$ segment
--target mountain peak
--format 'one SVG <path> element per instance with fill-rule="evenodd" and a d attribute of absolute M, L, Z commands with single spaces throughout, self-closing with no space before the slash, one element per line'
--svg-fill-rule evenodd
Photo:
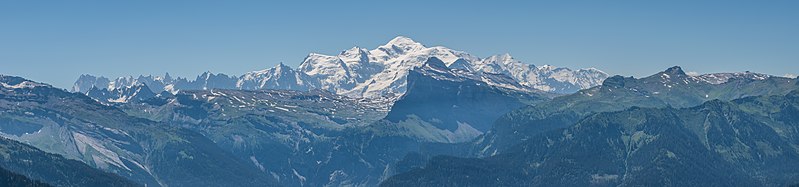
<path fill-rule="evenodd" d="M 487 58 L 498 63 L 507 64 L 509 64 L 515 62 L 515 59 L 508 53 L 504 53 L 504 54 L 489 56 L 491 57 Z"/>
<path fill-rule="evenodd" d="M 294 70 L 290 67 L 286 65 L 282 62 L 279 62 L 279 63 L 274 67 L 275 73 L 289 72 Z"/>
<path fill-rule="evenodd" d="M 361 57 L 366 58 L 367 54 L 368 56 L 368 51 L 367 49 L 355 46 L 347 50 L 343 51 L 339 54 L 340 57 L 347 58 L 359 58 Z"/>
<path fill-rule="evenodd" d="M 686 74 L 682 69 L 680 66 L 674 66 L 665 70 L 664 73 L 671 75 L 686 75 Z"/>
<path fill-rule="evenodd" d="M 81 75 L 80 75 L 79 79 L 84 79 L 88 78 L 93 79 L 100 78 L 89 74 L 83 74 Z"/>
<path fill-rule="evenodd" d="M 310 58 L 323 57 L 331 57 L 328 55 L 322 54 L 320 53 L 313 52 L 309 53 L 306 57 L 306 59 Z"/>
<path fill-rule="evenodd" d="M 389 41 L 388 45 L 389 44 L 393 44 L 410 43 L 417 43 L 417 42 L 410 38 L 405 36 L 400 36 L 402 35 L 398 36 Z"/>
<path fill-rule="evenodd" d="M 615 75 L 606 79 L 602 82 L 602 85 L 608 87 L 619 88 L 624 87 L 625 83 L 625 79 L 624 77 L 619 75 Z"/>
<path fill-rule="evenodd" d="M 459 58 L 454 62 L 449 65 L 448 68 L 453 69 L 460 69 L 470 71 L 474 71 L 469 63 L 469 62 L 461 58 Z"/>
<path fill-rule="evenodd" d="M 434 57 L 431 57 L 424 63 L 423 67 L 429 67 L 434 69 L 441 70 L 449 71 L 449 69 L 443 61 L 438 58 Z"/>
<path fill-rule="evenodd" d="M 40 86 L 50 87 L 49 85 L 42 83 L 34 82 L 30 80 L 25 79 L 21 77 L 10 76 L 0 75 L 0 88 L 4 88 L 3 87 L 12 89 L 23 88 L 32 88 Z"/>
<path fill-rule="evenodd" d="M 417 42 L 412 39 L 408 37 L 402 36 L 398 36 L 388 42 L 385 46 L 392 46 L 403 47 L 416 46 L 423 47 L 423 45 L 421 43 Z"/>

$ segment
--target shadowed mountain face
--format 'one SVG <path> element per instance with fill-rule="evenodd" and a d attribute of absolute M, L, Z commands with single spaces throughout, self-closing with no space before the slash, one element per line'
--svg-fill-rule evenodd
<path fill-rule="evenodd" d="M 117 108 L 103 105 L 81 94 L 71 93 L 43 84 L 34 82 L 17 77 L 0 76 L 0 116 L 2 136 L 28 144 L 47 152 L 59 154 L 67 158 L 81 161 L 93 167 L 108 171 L 149 186 L 167 185 L 172 186 L 185 186 L 223 184 L 271 184 L 272 178 L 260 175 L 256 168 L 237 159 L 217 146 L 211 141 L 200 134 L 185 129 L 130 116 Z"/>
<path fill-rule="evenodd" d="M 783 96 L 771 96 L 749 97 L 729 102 L 714 100 L 695 107 L 680 109 L 669 108 L 657 109 L 640 108 L 636 107 L 618 112 L 607 112 L 590 115 L 567 129 L 550 131 L 533 136 L 505 153 L 481 159 L 469 159 L 449 157 L 434 157 L 425 167 L 395 176 L 384 182 L 383 186 L 453 185 L 496 186 L 586 186 L 590 185 L 609 186 L 657 185 L 682 186 L 783 186 L 795 183 L 799 178 L 799 148 L 799 90 Z"/>
<path fill-rule="evenodd" d="M 453 132 L 467 129 L 479 134 L 486 132 L 498 117 L 514 109 L 548 99 L 543 94 L 502 88 L 493 86 L 474 75 L 467 72 L 452 70 L 445 66 L 443 62 L 436 58 L 430 58 L 425 65 L 412 71 L 408 75 L 408 92 L 395 102 L 385 119 L 394 122 L 398 122 L 414 116 L 439 128 L 449 130 Z"/>

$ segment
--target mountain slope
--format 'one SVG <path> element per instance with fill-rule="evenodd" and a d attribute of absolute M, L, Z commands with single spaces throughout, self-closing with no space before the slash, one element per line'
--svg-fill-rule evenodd
<path fill-rule="evenodd" d="M 130 116 L 115 107 L 103 105 L 82 94 L 72 93 L 18 77 L 0 76 L 0 135 L 8 138 L 26 143 L 44 151 L 60 154 L 67 158 L 81 161 L 93 167 L 108 171 L 149 186 L 183 186 L 235 184 L 239 185 L 272 184 L 272 178 L 259 174 L 258 170 L 226 152 L 202 135 L 189 130 Z"/>
<path fill-rule="evenodd" d="M 0 168 L 0 183 L 1 183 L 7 186 L 24 187 L 46 187 L 51 186 L 47 184 L 42 182 L 30 179 L 22 175 L 15 173 L 14 173 L 3 168 Z"/>
<path fill-rule="evenodd" d="M 708 81 L 706 77 L 714 74 L 699 76 L 690 76 L 684 73 L 680 67 L 673 67 L 648 77 L 640 78 L 614 76 L 605 80 L 602 85 L 579 91 L 577 93 L 555 98 L 550 101 L 510 112 L 497 120 L 492 129 L 483 136 L 475 141 L 472 151 L 476 156 L 487 156 L 501 152 L 523 140 L 542 132 L 554 129 L 568 127 L 584 117 L 597 112 L 616 111 L 623 110 L 633 106 L 642 107 L 689 107 L 698 105 L 703 102 L 718 99 L 727 101 L 748 96 L 769 95 L 783 95 L 798 88 L 797 80 L 788 78 L 763 76 L 751 76 L 747 73 L 725 79 L 725 81 Z"/>
<path fill-rule="evenodd" d="M 216 145 L 240 160 L 245 160 L 250 167 L 257 168 L 261 175 L 276 179 L 280 185 L 293 186 L 307 186 L 342 185 L 346 184 L 375 185 L 378 181 L 366 174 L 367 168 L 375 169 L 383 164 L 366 165 L 367 161 L 360 162 L 352 155 L 360 152 L 342 144 L 355 143 L 344 135 L 348 129 L 359 129 L 384 117 L 389 105 L 388 101 L 360 100 L 337 95 L 324 91 L 313 91 L 309 92 L 286 90 L 210 90 L 206 91 L 185 91 L 172 96 L 161 96 L 140 102 L 132 102 L 118 106 L 132 115 L 143 117 L 171 125 L 184 127 L 211 139 Z"/>
<path fill-rule="evenodd" d="M 429 124 L 438 129 L 452 132 L 441 140 L 434 140 L 442 142 L 461 142 L 470 140 L 488 130 L 496 119 L 508 111 L 548 99 L 540 93 L 526 91 L 518 84 L 512 86 L 519 90 L 509 89 L 485 83 L 494 81 L 483 81 L 480 76 L 467 72 L 452 70 L 445 66 L 443 61 L 433 57 L 428 60 L 424 65 L 409 72 L 408 79 L 408 91 L 395 102 L 385 119 L 395 123 L 404 122 L 405 126 L 416 121 L 420 127 Z"/>
<path fill-rule="evenodd" d="M 58 155 L 47 153 L 28 145 L 4 138 L 0 137 L 0 168 L 7 172 L 14 172 L 26 176 L 31 179 L 22 182 L 33 184 L 35 186 L 45 186 L 41 182 L 47 183 L 58 186 L 141 186 L 122 177 L 95 169 L 81 162 L 67 159 Z M 7 185 L 13 183 L 3 183 Z"/>
<path fill-rule="evenodd" d="M 441 143 L 466 141 L 482 132 L 476 130 L 466 136 L 455 136 L 460 131 L 449 129 L 445 126 L 460 122 L 484 129 L 496 118 L 511 105 L 518 107 L 548 99 L 545 94 L 527 91 L 504 75 L 488 75 L 478 76 L 473 73 L 450 69 L 440 60 L 432 57 L 425 66 L 416 69 L 409 74 L 410 85 L 408 94 L 396 100 L 355 99 L 321 90 L 309 91 L 274 90 L 224 90 L 184 91 L 173 96 L 160 96 L 146 100 L 117 105 L 129 114 L 191 129 L 211 139 L 218 145 L 267 174 L 279 179 L 280 184 L 290 186 L 305 185 L 309 186 L 340 185 L 373 186 L 394 173 L 403 170 L 399 162 L 409 153 L 440 152 L 432 147 Z M 454 114 L 437 120 L 430 115 L 422 115 L 428 112 Z M 494 105 L 497 110 L 488 111 L 480 107 L 485 104 Z M 429 101 L 427 98 L 453 98 L 454 100 Z M 493 86 L 500 83 L 511 85 L 518 89 Z M 418 110 L 417 106 L 422 106 L 428 110 Z M 464 107 L 452 109 L 453 104 Z M 489 76 L 494 78 L 488 80 L 481 79 Z M 446 91 L 430 88 L 447 88 Z M 425 105 L 417 105 L 420 101 Z"/>
<path fill-rule="evenodd" d="M 664 185 L 671 186 L 783 186 L 795 183 L 799 178 L 799 172 L 795 169 L 799 163 L 799 90 L 783 96 L 771 96 L 749 97 L 728 102 L 713 100 L 696 107 L 680 109 L 670 108 L 656 109 L 636 107 L 618 112 L 606 112 L 588 116 L 576 124 L 566 129 L 552 131 L 534 136 L 515 147 L 508 153 L 481 159 L 467 159 L 448 157 L 435 157 L 425 168 L 398 175 L 386 181 L 383 186 L 453 185 L 524 186 L 585 186 L 589 185 L 614 186 Z"/>

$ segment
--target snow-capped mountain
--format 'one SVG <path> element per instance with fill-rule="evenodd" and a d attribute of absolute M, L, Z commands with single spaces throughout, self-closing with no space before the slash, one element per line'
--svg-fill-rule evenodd
<path fill-rule="evenodd" d="M 79 92 L 85 94 L 93 88 L 104 89 L 111 91 L 118 89 L 133 87 L 142 84 L 146 85 L 154 92 L 158 93 L 163 91 L 167 91 L 174 94 L 181 90 L 196 90 L 219 89 L 238 89 L 237 84 L 241 79 L 223 74 L 216 74 L 209 72 L 205 72 L 191 81 L 184 78 L 172 78 L 168 73 L 163 76 L 139 76 L 135 78 L 131 76 L 117 78 L 112 81 L 104 77 L 98 77 L 91 75 L 81 75 L 72 88 L 72 92 Z"/>
<path fill-rule="evenodd" d="M 132 85 L 134 86 L 118 88 L 110 90 L 106 88 L 101 88 L 93 87 L 85 93 L 88 96 L 98 100 L 99 102 L 106 103 L 124 103 L 135 100 L 139 101 L 151 98 L 156 96 L 156 94 L 152 92 L 146 84 Z"/>
<path fill-rule="evenodd" d="M 574 70 L 545 65 L 537 66 L 516 60 L 508 54 L 496 55 L 485 58 L 480 58 L 465 52 L 455 50 L 440 46 L 428 47 L 407 37 L 399 36 L 372 50 L 358 47 L 354 47 L 335 55 L 311 53 L 302 61 L 296 70 L 282 64 L 282 63 L 273 68 L 247 73 L 239 77 L 235 77 L 207 72 L 192 81 L 180 78 L 175 79 L 169 76 L 155 76 L 123 77 L 112 81 L 106 78 L 87 75 L 81 76 L 72 88 L 76 92 L 85 92 L 93 87 L 113 89 L 143 83 L 151 87 L 154 92 L 167 91 L 174 93 L 180 90 L 203 90 L 216 88 L 231 89 L 278 89 L 305 90 L 320 89 L 351 97 L 360 98 L 395 97 L 404 94 L 407 89 L 407 74 L 414 68 L 421 67 L 431 56 L 440 59 L 449 68 L 484 75 L 483 80 L 495 80 L 496 76 L 487 75 L 504 75 L 516 83 L 500 84 L 496 86 L 512 86 L 558 93 L 571 93 L 600 84 L 608 75 L 594 68 Z"/>
<path fill-rule="evenodd" d="M 398 127 L 397 134 L 406 134 L 422 141 L 451 143 L 468 141 L 484 133 L 491 128 L 492 122 L 504 114 L 516 108 L 550 99 L 542 93 L 536 93 L 530 92 L 507 76 L 503 74 L 494 74 L 468 71 L 448 68 L 439 58 L 431 57 L 422 67 L 414 68 L 408 75 L 408 91 L 399 99 L 395 102 L 385 119 L 394 123 L 391 127 Z M 419 133 L 420 129 L 425 129 L 424 133 Z"/>
<path fill-rule="evenodd" d="M 508 53 L 501 55 L 494 55 L 475 63 L 462 63 L 457 65 L 461 68 L 465 68 L 474 71 L 504 74 L 512 77 L 522 85 L 545 91 L 560 93 L 571 93 L 600 84 L 604 79 L 608 77 L 607 74 L 594 68 L 574 70 L 567 68 L 560 68 L 548 65 L 538 66 L 530 64 L 526 64 L 513 58 Z"/>
<path fill-rule="evenodd" d="M 268 69 L 257 71 L 249 72 L 240 77 L 239 78 L 236 83 L 235 88 L 248 90 L 269 89 L 294 90 L 309 90 L 318 87 L 318 84 L 306 74 L 298 72 L 281 63 L 275 67 Z"/>

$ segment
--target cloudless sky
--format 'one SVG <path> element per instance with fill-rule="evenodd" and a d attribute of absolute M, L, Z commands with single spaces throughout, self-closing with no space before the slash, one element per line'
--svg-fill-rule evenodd
<path fill-rule="evenodd" d="M 173 76 L 192 78 L 206 71 L 236 75 L 273 66 L 280 62 L 296 67 L 309 52 L 336 54 L 355 45 L 372 49 L 399 35 L 407 36 L 428 46 L 442 45 L 484 57 L 494 54 L 509 53 L 523 62 L 539 65 L 546 64 L 574 68 L 596 67 L 608 73 L 639 77 L 649 75 L 678 64 L 685 70 L 702 73 L 740 71 L 762 72 L 776 75 L 799 74 L 799 1 L 542 1 L 233 1 L 144 1 L 46 1 L 0 0 L 0 74 L 21 76 L 68 89 L 80 74 L 91 74 L 112 77 L 144 74 L 162 75 L 167 71 Z"/>

